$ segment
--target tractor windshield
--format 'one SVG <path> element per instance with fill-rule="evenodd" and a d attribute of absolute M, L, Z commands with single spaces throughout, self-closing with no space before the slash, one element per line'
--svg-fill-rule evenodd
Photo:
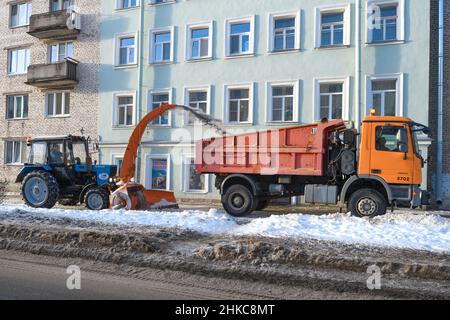
<path fill-rule="evenodd" d="M 78 142 L 73 142 L 73 155 L 75 163 L 76 164 L 86 164 L 87 162 L 86 146 L 84 142 L 82 141 L 76 141 Z"/>

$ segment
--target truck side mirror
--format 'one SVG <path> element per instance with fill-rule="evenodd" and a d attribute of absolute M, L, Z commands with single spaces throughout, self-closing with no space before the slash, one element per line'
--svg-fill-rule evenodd
<path fill-rule="evenodd" d="M 404 160 L 407 160 L 407 156 L 409 149 L 408 151 L 408 147 L 407 143 L 401 142 L 400 142 L 399 146 L 399 150 L 404 153 Z"/>

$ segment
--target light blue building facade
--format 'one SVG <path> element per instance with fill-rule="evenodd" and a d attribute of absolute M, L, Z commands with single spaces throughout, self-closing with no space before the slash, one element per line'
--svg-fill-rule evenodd
<path fill-rule="evenodd" d="M 102 163 L 120 163 L 129 137 L 135 125 L 144 115 L 162 102 L 170 102 L 199 108 L 222 121 L 225 130 L 231 132 L 250 131 L 309 123 L 325 117 L 351 120 L 358 124 L 373 106 L 381 114 L 412 117 L 416 122 L 428 124 L 430 52 L 430 2 L 421 0 L 263 0 L 259 1 L 231 0 L 182 0 L 174 1 L 130 0 L 102 1 L 102 5 L 99 131 Z M 181 111 L 173 111 L 148 126 L 139 151 L 136 179 L 148 188 L 173 190 L 178 198 L 192 199 L 199 198 L 214 199 L 218 197 L 213 177 L 198 177 L 193 170 L 194 141 L 217 134 L 214 129 L 198 126 L 196 120 Z M 426 158 L 429 142 L 425 138 L 421 143 L 422 153 Z"/>

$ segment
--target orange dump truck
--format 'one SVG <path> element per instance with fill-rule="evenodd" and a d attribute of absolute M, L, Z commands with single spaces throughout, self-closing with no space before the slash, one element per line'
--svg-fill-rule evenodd
<path fill-rule="evenodd" d="M 417 207 L 428 202 L 429 194 L 421 190 L 423 161 L 418 146 L 418 136 L 420 132 L 428 133 L 428 128 L 404 117 L 379 117 L 372 114 L 363 120 L 360 135 L 352 123 L 340 120 L 324 121 L 314 124 L 203 140 L 198 142 L 196 148 L 196 172 L 203 174 L 215 174 L 217 187 L 221 194 L 223 206 L 228 213 L 234 216 L 242 216 L 267 207 L 271 199 L 305 196 L 305 203 L 347 206 L 355 216 L 370 217 L 385 214 L 388 206 L 395 207 Z"/>

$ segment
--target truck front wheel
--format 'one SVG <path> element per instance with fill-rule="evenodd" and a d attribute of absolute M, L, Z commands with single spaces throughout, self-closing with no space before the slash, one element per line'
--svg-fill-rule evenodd
<path fill-rule="evenodd" d="M 367 217 L 371 218 L 380 215 L 385 215 L 387 208 L 387 201 L 383 195 L 379 192 L 375 190 L 366 188 L 358 190 L 351 195 L 349 201 L 349 208 L 354 216 L 361 217 Z"/>
<path fill-rule="evenodd" d="M 257 199 L 253 196 L 251 192 L 246 186 L 242 185 L 234 185 L 229 187 L 226 191 L 222 196 L 222 202 L 223 206 L 227 213 L 233 216 L 237 217 L 241 217 L 251 213 L 255 210 L 258 204 Z"/>

